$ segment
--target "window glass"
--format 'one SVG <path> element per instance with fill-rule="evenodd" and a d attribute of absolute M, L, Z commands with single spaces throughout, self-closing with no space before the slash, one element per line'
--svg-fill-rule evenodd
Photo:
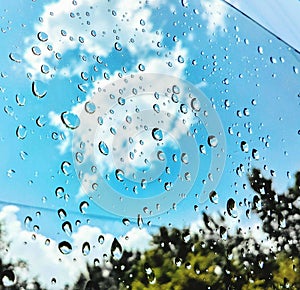
<path fill-rule="evenodd" d="M 300 184 L 299 161 L 300 130 L 299 115 L 300 95 L 299 52 L 223 1 L 98 1 L 26 1 L 16 0 L 3 3 L 0 9 L 0 100 L 2 109 L 0 115 L 1 188 L 0 193 L 0 285 L 6 289 L 261 289 L 300 288 L 299 271 L 299 200 Z"/>

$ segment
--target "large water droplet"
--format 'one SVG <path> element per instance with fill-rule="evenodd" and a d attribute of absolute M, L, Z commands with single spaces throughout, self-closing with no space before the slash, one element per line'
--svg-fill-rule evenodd
<path fill-rule="evenodd" d="M 41 98 L 45 97 L 47 93 L 46 86 L 44 83 L 38 80 L 37 80 L 32 83 L 32 92 L 36 97 Z"/>
<path fill-rule="evenodd" d="M 200 102 L 197 98 L 193 98 L 191 101 L 191 107 L 193 110 L 198 112 L 199 110 L 200 112 L 201 106 Z"/>
<path fill-rule="evenodd" d="M 41 42 L 46 42 L 48 39 L 48 35 L 44 32 L 38 32 L 37 37 Z"/>
<path fill-rule="evenodd" d="M 235 199 L 230 198 L 227 202 L 227 211 L 229 215 L 230 216 L 234 218 L 238 217 L 237 216 L 236 204 L 234 200 Z"/>
<path fill-rule="evenodd" d="M 62 220 L 66 218 L 67 214 L 65 210 L 61 208 L 58 210 L 58 215 L 61 220 L 62 218 Z"/>
<path fill-rule="evenodd" d="M 21 56 L 16 53 L 10 53 L 9 56 L 9 58 L 13 61 L 17 63 L 21 63 L 22 62 L 21 57 Z"/>
<path fill-rule="evenodd" d="M 244 141 L 242 141 L 241 144 L 241 150 L 246 153 L 249 151 L 249 147 L 247 143 Z"/>
<path fill-rule="evenodd" d="M 213 135 L 211 135 L 209 136 L 207 141 L 209 146 L 212 147 L 216 147 L 218 144 L 218 139 Z"/>
<path fill-rule="evenodd" d="M 107 155 L 109 154 L 109 149 L 107 145 L 104 141 L 100 141 L 99 146 L 98 146 L 101 153 L 106 156 Z"/>
<path fill-rule="evenodd" d="M 64 125 L 68 128 L 73 130 L 74 129 L 78 128 L 80 124 L 80 120 L 78 116 L 77 115 L 66 111 L 61 114 L 61 119 Z"/>
<path fill-rule="evenodd" d="M 218 195 L 216 191 L 211 191 L 209 195 L 210 201 L 215 204 L 219 203 L 218 202 Z"/>
<path fill-rule="evenodd" d="M 113 259 L 115 260 L 119 260 L 122 256 L 122 247 L 121 245 L 115 237 L 114 239 L 111 246 L 111 254 Z"/>
<path fill-rule="evenodd" d="M 72 164 L 68 161 L 63 161 L 61 165 L 61 171 L 62 171 L 64 175 L 69 176 L 70 172 L 69 174 L 69 168 L 71 165 Z"/>
<path fill-rule="evenodd" d="M 154 128 L 152 131 L 152 136 L 155 140 L 160 141 L 163 139 L 163 134 L 162 130 L 158 128 Z"/>
<path fill-rule="evenodd" d="M 2 281 L 4 287 L 9 287 L 10 290 L 10 287 L 14 285 L 16 282 L 16 278 L 14 273 L 11 269 L 7 269 L 5 270 L 1 273 Z"/>
<path fill-rule="evenodd" d="M 72 249 L 72 247 L 70 243 L 66 241 L 63 241 L 59 243 L 58 246 L 59 250 L 61 253 L 66 255 L 71 253 Z"/>
<path fill-rule="evenodd" d="M 26 138 L 27 134 L 27 130 L 25 126 L 21 125 L 19 125 L 16 130 L 16 135 L 18 138 L 18 139 L 22 140 Z"/>
<path fill-rule="evenodd" d="M 84 214 L 87 212 L 85 210 L 89 207 L 89 203 L 85 201 L 82 201 L 79 206 L 80 211 L 83 215 Z"/>
<path fill-rule="evenodd" d="M 62 225 L 62 229 L 69 237 L 72 233 L 72 226 L 70 222 L 69 221 L 65 221 Z"/>

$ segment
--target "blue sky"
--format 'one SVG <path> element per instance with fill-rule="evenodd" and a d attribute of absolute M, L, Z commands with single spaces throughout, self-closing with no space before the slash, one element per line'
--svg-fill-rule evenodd
<path fill-rule="evenodd" d="M 68 240 L 76 245 L 76 237 L 66 235 L 61 228 L 62 221 L 57 214 L 58 209 L 64 209 L 76 235 L 79 231 L 84 236 L 89 227 L 94 236 L 101 231 L 107 235 L 120 237 L 135 229 L 137 217 L 130 218 L 132 225 L 126 226 L 121 222 L 127 215 L 114 215 L 83 194 L 74 157 L 79 143 L 74 144 L 73 136 L 86 138 L 100 135 L 108 140 L 122 140 L 127 135 L 111 135 L 105 122 L 117 122 L 118 126 L 124 125 L 124 110 L 116 108 L 114 116 L 106 110 L 110 104 L 107 100 L 95 98 L 104 96 L 103 89 L 112 87 L 114 82 L 120 84 L 133 73 L 161 73 L 189 82 L 198 90 L 203 91 L 199 100 L 212 106 L 207 106 L 209 125 L 197 124 L 196 148 L 188 148 L 189 159 L 194 162 L 199 158 L 199 168 L 186 199 L 176 205 L 176 209 L 152 218 L 142 213 L 146 229 L 151 230 L 146 224 L 151 220 L 154 230 L 160 225 L 186 226 L 198 222 L 202 209 L 212 213 L 225 211 L 228 198 L 233 197 L 238 204 L 246 198 L 251 202 L 252 196 L 246 177 L 248 171 L 255 167 L 262 169 L 265 176 L 273 176 L 276 188 L 283 192 L 293 181 L 293 175 L 299 168 L 299 136 L 300 124 L 298 120 L 299 98 L 299 55 L 291 48 L 241 14 L 219 1 L 189 1 L 188 7 L 183 7 L 179 1 L 171 5 L 166 1 L 151 1 L 141 9 L 136 1 L 128 7 L 120 4 L 97 4 L 91 0 L 74 5 L 69 1 L 53 1 L 46 3 L 21 1 L 7 4 L 1 12 L 0 26 L 2 30 L 0 37 L 2 45 L 0 56 L 1 70 L 0 86 L 2 107 L 0 129 L 0 150 L 2 157 L 0 181 L 2 185 L 0 196 L 3 206 L 16 205 L 20 209 L 4 210 L 3 216 L 14 216 L 21 224 L 27 215 L 34 220 L 28 227 L 18 224 L 19 231 L 32 231 L 34 225 L 38 225 L 41 239 L 47 237 L 57 243 L 63 240 Z M 198 201 L 203 189 L 202 179 L 207 178 L 210 162 L 215 150 L 227 150 L 217 152 L 226 159 L 225 167 L 220 169 L 223 174 L 215 189 L 219 197 L 218 206 L 206 199 L 204 203 Z M 94 124 L 91 133 L 87 133 L 85 126 L 73 130 L 67 128 L 61 117 L 62 112 L 71 112 L 80 119 L 86 101 L 97 103 L 105 124 Z M 179 126 L 173 126 L 164 119 L 165 135 L 178 145 L 164 147 L 168 156 L 184 148 L 183 129 Z M 224 133 L 225 143 L 214 149 L 207 144 L 210 127 L 218 118 L 222 127 L 217 126 L 215 134 Z M 144 108 L 160 102 L 161 111 L 173 112 L 177 109 L 171 105 L 163 107 L 163 99 L 155 101 L 152 96 L 142 97 L 134 101 Z M 158 198 L 167 175 L 162 172 L 161 181 L 148 185 Z M 237 206 L 239 217 L 245 225 L 257 222 L 246 220 L 246 206 Z M 106 159 L 92 159 L 91 164 L 98 161 L 100 169 L 113 164 L 109 154 Z M 145 155 L 152 153 L 150 138 L 146 133 Z M 121 193 L 124 188 L 119 182 L 106 182 Z M 171 179 L 175 185 L 176 175 L 182 166 L 175 167 Z M 89 205 L 84 214 L 79 207 L 85 200 Z M 249 149 L 248 153 L 241 150 L 241 142 L 247 142 Z M 200 145 L 205 145 L 207 154 L 202 156 L 198 149 Z M 60 168 L 64 162 L 70 162 L 67 173 Z M 189 111 L 186 127 L 189 131 L 192 118 Z M 267 25 L 276 26 L 269 14 Z M 253 156 L 253 149 L 260 154 L 257 161 Z M 236 219 L 228 218 L 233 227 L 237 224 Z M 56 193 L 57 188 L 64 188 L 58 197 Z M 147 200 L 138 196 L 147 208 Z M 150 173 L 158 177 L 160 172 L 156 171 Z M 113 158 L 119 158 L 118 152 L 114 152 Z M 141 237 L 150 237 L 143 231 Z M 133 193 L 123 192 L 123 197 Z M 187 95 L 181 95 L 183 103 Z M 81 124 L 90 125 L 82 119 Z M 177 192 L 174 187 L 169 194 Z M 169 157 L 167 164 L 173 164 Z M 207 119 L 201 114 L 202 121 Z M 105 178 L 104 169 L 101 178 Z M 129 171 L 124 175 L 129 178 Z"/>

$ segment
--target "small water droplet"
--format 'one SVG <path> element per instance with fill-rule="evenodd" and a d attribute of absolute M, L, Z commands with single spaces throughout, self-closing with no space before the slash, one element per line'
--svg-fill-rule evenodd
<path fill-rule="evenodd" d="M 204 145 L 201 145 L 200 144 L 199 149 L 202 154 L 206 154 L 206 149 Z"/>
<path fill-rule="evenodd" d="M 254 149 L 252 151 L 252 156 L 255 160 L 259 160 L 259 154 L 258 150 Z"/>
<path fill-rule="evenodd" d="M 82 246 L 82 254 L 85 256 L 89 255 L 90 251 L 90 244 L 88 242 L 84 242 Z"/>
<path fill-rule="evenodd" d="M 123 218 L 122 221 L 123 224 L 127 226 L 130 224 L 130 220 L 127 218 Z"/>
<path fill-rule="evenodd" d="M 143 64 L 139 64 L 138 67 L 139 70 L 141 71 L 145 71 L 145 66 Z"/>
<path fill-rule="evenodd" d="M 119 42 L 115 42 L 114 46 L 117 51 L 122 51 L 122 46 Z"/>
<path fill-rule="evenodd" d="M 258 46 L 257 50 L 259 54 L 263 54 L 263 48 L 260 46 Z"/>
<path fill-rule="evenodd" d="M 105 239 L 103 235 L 99 235 L 98 240 L 98 242 L 102 245 L 103 244 Z"/>
<path fill-rule="evenodd" d="M 182 163 L 187 164 L 189 163 L 188 156 L 188 154 L 186 153 L 182 153 L 181 155 L 181 159 Z"/>
<path fill-rule="evenodd" d="M 55 194 L 57 198 L 62 198 L 64 194 L 64 188 L 62 187 L 57 187 L 55 191 Z"/>

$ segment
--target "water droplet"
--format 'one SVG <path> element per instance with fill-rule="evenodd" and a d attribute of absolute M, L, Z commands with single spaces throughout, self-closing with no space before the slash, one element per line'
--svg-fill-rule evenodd
<path fill-rule="evenodd" d="M 123 224 L 127 226 L 130 224 L 130 220 L 127 218 L 123 218 L 122 221 Z"/>
<path fill-rule="evenodd" d="M 80 120 L 78 116 L 77 115 L 66 111 L 61 114 L 61 119 L 64 125 L 68 128 L 73 130 L 79 127 L 80 123 Z"/>
<path fill-rule="evenodd" d="M 72 232 L 72 226 L 70 222 L 69 221 L 65 221 L 62 225 L 62 230 L 69 236 L 71 236 Z"/>
<path fill-rule="evenodd" d="M 110 249 L 112 257 L 115 260 L 120 260 L 122 256 L 122 247 L 121 245 L 115 237 L 114 239 L 111 246 L 111 251 Z"/>
<path fill-rule="evenodd" d="M 46 42 L 48 39 L 48 35 L 44 32 L 38 32 L 37 37 L 41 42 Z"/>
<path fill-rule="evenodd" d="M 181 159 L 182 163 L 187 164 L 189 163 L 188 156 L 188 154 L 186 153 L 182 153 L 181 155 Z"/>
<path fill-rule="evenodd" d="M 200 144 L 199 149 L 202 154 L 206 154 L 206 149 L 204 145 L 201 145 Z"/>
<path fill-rule="evenodd" d="M 228 78 L 224 78 L 226 79 L 223 79 L 222 83 L 226 85 L 229 85 L 229 81 Z"/>
<path fill-rule="evenodd" d="M 68 170 L 71 165 L 72 164 L 68 161 L 63 161 L 61 165 L 61 171 L 62 171 L 64 175 L 69 176 L 70 174 Z"/>
<path fill-rule="evenodd" d="M 259 54 L 263 54 L 263 48 L 260 46 L 258 46 L 257 50 Z"/>
<path fill-rule="evenodd" d="M 72 247 L 70 243 L 66 241 L 63 241 L 59 243 L 58 246 L 59 250 L 61 253 L 66 255 L 71 253 L 72 249 Z"/>
<path fill-rule="evenodd" d="M 184 57 L 180 55 L 178 57 L 178 62 L 180 63 L 184 63 Z"/>
<path fill-rule="evenodd" d="M 117 180 L 123 182 L 124 180 L 124 171 L 120 169 L 117 169 L 115 172 L 115 176 Z"/>
<path fill-rule="evenodd" d="M 98 240 L 98 242 L 102 245 L 103 244 L 105 239 L 103 235 L 99 235 Z"/>
<path fill-rule="evenodd" d="M 181 3 L 183 7 L 187 8 L 189 3 L 188 4 L 188 0 L 181 0 Z"/>
<path fill-rule="evenodd" d="M 66 218 L 67 214 L 65 210 L 61 208 L 58 210 L 58 215 L 61 220 L 62 218 L 62 220 Z"/>
<path fill-rule="evenodd" d="M 197 98 L 193 98 L 191 101 L 191 107 L 193 110 L 198 112 L 199 110 L 200 112 L 201 106 L 200 102 Z"/>
<path fill-rule="evenodd" d="M 32 221 L 32 218 L 30 216 L 26 216 L 26 218 L 24 220 L 24 225 L 28 231 L 29 229 L 30 231 L 30 225 Z"/>
<path fill-rule="evenodd" d="M 181 103 L 180 108 L 181 113 L 186 114 L 188 113 L 188 108 L 186 104 L 182 104 Z"/>
<path fill-rule="evenodd" d="M 62 187 L 57 187 L 55 191 L 55 194 L 57 198 L 62 198 L 64 194 L 64 188 Z"/>
<path fill-rule="evenodd" d="M 109 154 L 109 149 L 107 145 L 104 141 L 100 141 L 99 146 L 98 146 L 101 153 L 106 156 Z"/>
<path fill-rule="evenodd" d="M 165 155 L 163 151 L 159 150 L 157 153 L 157 157 L 160 161 L 164 161 L 165 159 Z"/>
<path fill-rule="evenodd" d="M 145 66 L 143 64 L 139 64 L 138 67 L 139 70 L 141 71 L 145 71 Z"/>
<path fill-rule="evenodd" d="M 160 108 L 158 104 L 155 104 L 154 103 L 153 108 L 156 113 L 159 113 L 160 112 Z"/>
<path fill-rule="evenodd" d="M 299 69 L 295 66 L 293 66 L 293 71 L 296 75 L 297 74 L 299 73 Z"/>
<path fill-rule="evenodd" d="M 156 282 L 156 278 L 153 270 L 148 263 L 145 263 L 144 268 L 145 272 L 147 276 L 147 281 L 148 279 L 149 284 L 155 284 Z"/>
<path fill-rule="evenodd" d="M 96 105 L 92 102 L 89 101 L 85 103 L 85 111 L 90 114 L 93 114 L 96 110 Z"/>
<path fill-rule="evenodd" d="M 227 211 L 229 215 L 230 216 L 234 218 L 236 218 L 237 217 L 236 204 L 234 200 L 235 199 L 230 198 L 227 202 Z"/>
<path fill-rule="evenodd" d="M 118 104 L 122 106 L 124 106 L 126 102 L 126 100 L 124 98 L 120 97 L 118 99 Z"/>
<path fill-rule="evenodd" d="M 82 253 L 85 257 L 86 256 L 90 253 L 90 244 L 88 242 L 84 242 L 82 246 Z"/>
<path fill-rule="evenodd" d="M 50 70 L 49 66 L 44 64 L 41 66 L 41 72 L 45 74 L 48 74 Z"/>
<path fill-rule="evenodd" d="M 252 151 L 252 156 L 255 160 L 259 160 L 259 154 L 258 150 L 254 149 Z"/>
<path fill-rule="evenodd" d="M 47 93 L 46 87 L 44 83 L 38 80 L 37 80 L 32 83 L 32 92 L 36 97 L 41 98 L 45 97 Z"/>
<path fill-rule="evenodd" d="M 82 201 L 79 206 L 80 211 L 83 215 L 84 214 L 87 212 L 85 210 L 89 207 L 89 203 L 85 201 Z"/>
<path fill-rule="evenodd" d="M 122 50 L 122 46 L 119 42 L 115 42 L 114 46 L 117 51 L 121 51 Z"/>
<path fill-rule="evenodd" d="M 22 140 L 26 138 L 27 134 L 27 130 L 25 126 L 21 125 L 19 125 L 16 130 L 16 135 L 18 138 L 18 139 Z"/>
<path fill-rule="evenodd" d="M 16 53 L 10 53 L 9 56 L 9 58 L 13 61 L 17 63 L 21 63 L 22 59 L 21 61 L 21 56 Z"/>
<path fill-rule="evenodd" d="M 14 112 L 13 108 L 10 106 L 5 106 L 4 108 L 4 112 L 10 116 L 13 116 Z"/>
<path fill-rule="evenodd" d="M 209 195 L 209 198 L 212 203 L 217 204 L 218 202 L 218 195 L 216 191 L 211 191 Z"/>
<path fill-rule="evenodd" d="M 152 136 L 155 140 L 160 141 L 162 141 L 163 137 L 163 133 L 162 130 L 161 130 L 158 128 L 154 128 L 152 131 Z"/>
<path fill-rule="evenodd" d="M 20 106 L 24 106 L 26 102 L 26 98 L 22 95 L 21 94 L 17 94 L 16 97 L 16 101 L 19 107 Z"/>
<path fill-rule="evenodd" d="M 227 238 L 227 231 L 225 227 L 224 226 L 220 226 L 220 238 L 224 240 L 228 239 Z"/>
<path fill-rule="evenodd" d="M 36 123 L 39 128 L 40 126 L 40 128 L 45 126 L 46 122 L 45 117 L 46 116 L 42 115 L 40 116 L 36 119 Z"/>
<path fill-rule="evenodd" d="M 172 187 L 172 183 L 170 182 L 166 182 L 164 185 L 164 187 L 166 191 L 170 191 Z"/>
<path fill-rule="evenodd" d="M 2 283 L 5 288 L 8 287 L 9 287 L 10 290 L 12 286 L 15 285 L 16 281 L 16 278 L 14 273 L 11 269 L 8 269 L 4 270 L 1 274 L 2 279 Z"/>
<path fill-rule="evenodd" d="M 177 85 L 173 85 L 172 90 L 174 94 L 179 94 L 180 93 L 180 89 Z"/>
<path fill-rule="evenodd" d="M 241 150 L 246 153 L 250 152 L 249 151 L 249 148 L 248 144 L 244 141 L 242 141 L 240 147 L 241 145 Z"/>
<path fill-rule="evenodd" d="M 207 141 L 209 146 L 212 147 L 216 147 L 218 145 L 218 141 L 216 137 L 213 135 L 211 135 L 209 136 Z"/>

